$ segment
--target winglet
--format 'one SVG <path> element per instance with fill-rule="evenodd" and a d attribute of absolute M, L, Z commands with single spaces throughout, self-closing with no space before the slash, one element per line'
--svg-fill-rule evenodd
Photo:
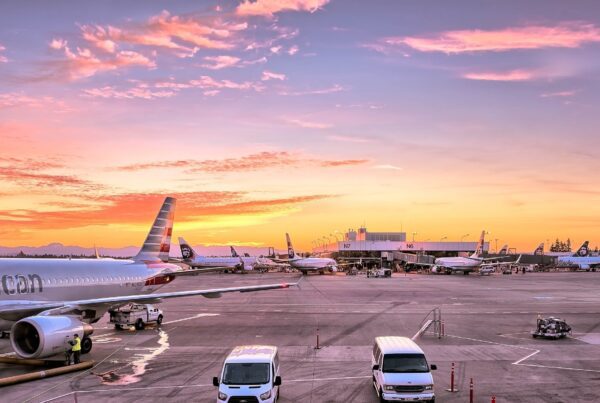
<path fill-rule="evenodd" d="M 137 261 L 168 261 L 170 248 L 170 244 L 173 227 L 176 199 L 171 197 L 166 197 L 158 214 L 153 224 L 139 253 L 133 259 Z"/>

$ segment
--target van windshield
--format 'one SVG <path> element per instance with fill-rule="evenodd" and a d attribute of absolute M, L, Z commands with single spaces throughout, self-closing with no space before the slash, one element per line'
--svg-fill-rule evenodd
<path fill-rule="evenodd" d="M 388 373 L 424 373 L 429 372 L 429 367 L 423 354 L 388 354 L 384 356 L 383 365 L 383 372 Z"/>
<path fill-rule="evenodd" d="M 222 383 L 229 385 L 249 385 L 266 384 L 269 380 L 269 363 L 229 363 L 225 365 Z"/>

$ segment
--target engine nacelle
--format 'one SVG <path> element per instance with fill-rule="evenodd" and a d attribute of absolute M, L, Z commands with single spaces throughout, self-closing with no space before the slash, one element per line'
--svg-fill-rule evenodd
<path fill-rule="evenodd" d="M 78 334 L 81 338 L 93 334 L 93 327 L 74 316 L 33 316 L 21 320 L 17 322 L 12 326 L 10 338 L 13 349 L 19 357 L 28 359 L 49 357 L 55 355 L 64 353 L 69 347 L 67 341 L 72 339 L 74 334 Z"/>

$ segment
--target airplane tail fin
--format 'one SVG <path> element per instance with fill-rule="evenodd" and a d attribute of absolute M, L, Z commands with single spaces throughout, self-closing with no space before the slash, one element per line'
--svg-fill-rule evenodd
<path fill-rule="evenodd" d="M 536 255 L 543 255 L 544 251 L 544 244 L 543 242 L 538 245 L 538 246 L 535 250 L 533 254 Z"/>
<path fill-rule="evenodd" d="M 508 244 L 506 244 L 500 249 L 499 254 L 502 255 L 506 255 L 508 252 Z"/>
<path fill-rule="evenodd" d="M 288 233 L 286 233 L 286 237 L 288 252 L 288 257 L 291 259 L 296 258 L 297 256 L 293 248 L 292 244 L 291 239 Z"/>
<path fill-rule="evenodd" d="M 179 237 L 178 239 L 183 260 L 194 260 L 195 258 L 200 256 L 195 251 L 191 246 L 183 237 Z"/>
<path fill-rule="evenodd" d="M 582 257 L 588 256 L 589 252 L 589 241 L 585 241 L 581 246 L 576 252 L 573 256 Z"/>
<path fill-rule="evenodd" d="M 134 260 L 153 261 L 168 261 L 172 231 L 173 227 L 176 199 L 171 197 L 166 197 L 140 251 L 134 258 Z"/>
<path fill-rule="evenodd" d="M 234 247 L 232 246 L 230 246 L 231 252 L 231 256 L 234 257 L 239 257 L 239 256 Z"/>
<path fill-rule="evenodd" d="M 476 258 L 480 256 L 483 252 L 484 245 L 485 239 L 485 230 L 483 230 L 480 237 L 477 247 L 475 251 L 471 256 L 472 258 Z"/>

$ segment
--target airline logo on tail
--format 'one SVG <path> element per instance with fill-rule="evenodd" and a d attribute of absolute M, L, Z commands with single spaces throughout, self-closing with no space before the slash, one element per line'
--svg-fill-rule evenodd
<path fill-rule="evenodd" d="M 231 252 L 232 257 L 239 257 L 238 253 L 236 251 L 233 246 L 230 246 Z"/>
<path fill-rule="evenodd" d="M 179 239 L 180 248 L 182 256 L 184 260 L 193 260 L 195 257 L 195 253 L 192 247 L 181 237 Z"/>
<path fill-rule="evenodd" d="M 542 243 L 535 249 L 534 254 L 535 255 L 543 255 L 544 251 L 544 243 Z"/>
<path fill-rule="evenodd" d="M 155 261 L 159 260 L 164 262 L 168 261 L 172 231 L 173 227 L 176 199 L 171 197 L 167 197 L 164 202 L 153 224 L 139 253 L 135 256 L 135 260 Z"/>
<path fill-rule="evenodd" d="M 583 257 L 588 256 L 589 252 L 589 241 L 585 241 L 581 247 L 578 250 L 575 255 L 576 256 Z"/>
<path fill-rule="evenodd" d="M 507 244 L 505 245 L 500 249 L 499 254 L 502 255 L 506 255 L 508 251 L 508 246 Z"/>
<path fill-rule="evenodd" d="M 288 233 L 286 233 L 286 237 L 288 250 L 288 257 L 291 259 L 295 257 L 295 252 L 292 245 L 290 237 Z"/>
<path fill-rule="evenodd" d="M 480 256 L 483 252 L 485 235 L 485 230 L 483 230 L 480 237 L 479 242 L 477 246 L 476 250 L 472 256 L 470 257 L 476 257 Z"/>

